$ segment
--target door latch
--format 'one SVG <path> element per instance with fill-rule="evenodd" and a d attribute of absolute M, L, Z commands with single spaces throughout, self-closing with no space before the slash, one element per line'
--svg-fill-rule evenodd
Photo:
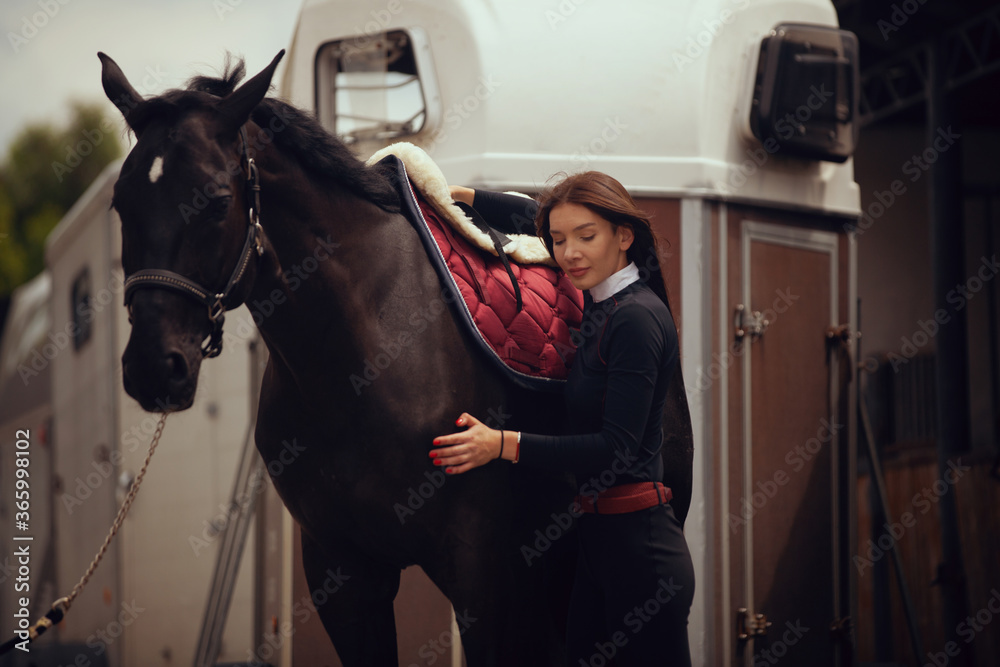
<path fill-rule="evenodd" d="M 744 642 L 753 638 L 766 635 L 767 628 L 771 626 L 771 622 L 767 621 L 766 616 L 760 613 L 755 614 L 750 612 L 745 608 L 739 608 L 737 611 L 737 636 L 740 642 Z"/>
<path fill-rule="evenodd" d="M 760 311 L 748 311 L 743 304 L 737 304 L 734 315 L 734 322 L 735 336 L 738 341 L 742 341 L 748 334 L 751 338 L 751 342 L 762 336 L 771 322 L 765 318 Z"/>

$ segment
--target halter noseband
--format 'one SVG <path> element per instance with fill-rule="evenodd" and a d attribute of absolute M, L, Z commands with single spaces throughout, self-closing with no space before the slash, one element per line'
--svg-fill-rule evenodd
<path fill-rule="evenodd" d="M 233 289 L 244 276 L 255 249 L 258 257 L 264 253 L 261 243 L 262 229 L 259 222 L 260 200 L 259 174 L 255 161 L 249 156 L 246 129 L 241 127 L 242 157 L 247 166 L 246 194 L 249 201 L 247 236 L 237 263 L 223 291 L 216 293 L 181 275 L 165 269 L 142 269 L 128 276 L 124 283 L 124 302 L 131 315 L 131 298 L 136 290 L 146 288 L 170 289 L 181 293 L 208 307 L 208 315 L 212 328 L 209 340 L 201 349 L 205 358 L 217 357 L 222 351 L 222 334 L 224 321 L 225 303 Z"/>

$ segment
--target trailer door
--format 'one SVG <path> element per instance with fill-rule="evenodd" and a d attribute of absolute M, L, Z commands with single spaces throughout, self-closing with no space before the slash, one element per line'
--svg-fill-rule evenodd
<path fill-rule="evenodd" d="M 734 665 L 782 664 L 838 665 L 838 648 L 830 629 L 838 616 L 838 534 L 838 441 L 847 428 L 834 417 L 830 398 L 840 393 L 829 370 L 836 361 L 828 353 L 827 330 L 838 322 L 838 234 L 745 219 L 732 221 L 731 261 L 741 269 L 732 276 L 734 351 L 740 358 L 733 371 L 730 452 L 730 499 L 727 525 L 733 548 L 732 598 L 736 612 Z"/>

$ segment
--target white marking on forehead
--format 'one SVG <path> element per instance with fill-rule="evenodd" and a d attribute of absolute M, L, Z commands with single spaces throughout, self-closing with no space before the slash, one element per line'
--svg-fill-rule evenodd
<path fill-rule="evenodd" d="M 163 159 L 161 156 L 157 156 L 153 161 L 149 173 L 149 178 L 151 183 L 155 183 L 163 173 Z"/>

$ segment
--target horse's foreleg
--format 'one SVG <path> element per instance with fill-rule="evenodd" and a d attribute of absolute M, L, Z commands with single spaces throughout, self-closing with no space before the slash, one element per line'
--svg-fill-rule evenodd
<path fill-rule="evenodd" d="M 317 609 L 324 627 L 345 667 L 396 667 L 398 663 L 396 632 L 393 604 L 400 583 L 400 570 L 396 567 L 377 562 L 354 548 L 345 540 L 340 540 L 335 547 L 323 548 L 302 530 L 302 549 L 304 570 L 311 591 L 327 589 L 330 577 L 337 577 L 339 586 Z"/>
<path fill-rule="evenodd" d="M 562 664 L 561 630 L 557 637 L 547 614 L 542 583 L 533 577 L 517 576 L 506 560 L 504 545 L 492 543 L 475 548 L 464 547 L 437 562 L 422 565 L 430 577 L 449 598 L 454 608 L 467 664 L 471 667 L 547 667 Z"/>

